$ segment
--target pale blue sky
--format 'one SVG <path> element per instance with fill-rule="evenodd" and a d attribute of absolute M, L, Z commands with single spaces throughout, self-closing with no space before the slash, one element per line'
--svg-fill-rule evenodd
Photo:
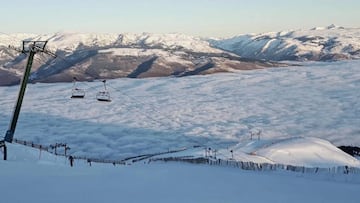
<path fill-rule="evenodd" d="M 143 32 L 162 33 L 171 33 L 175 32 L 188 34 L 196 36 L 209 36 L 222 37 L 248 33 L 255 33 L 293 29 L 310 28 L 317 26 L 326 26 L 332 23 L 347 27 L 360 27 L 360 0 L 354 0 L 125 0 L 59 0 L 55 1 L 49 0 L 9 0 L 0 2 L 0 31 L 7 33 L 21 32 L 40 33 L 51 33 L 61 31 L 107 33 L 119 33 L 128 32 L 139 33 Z"/>

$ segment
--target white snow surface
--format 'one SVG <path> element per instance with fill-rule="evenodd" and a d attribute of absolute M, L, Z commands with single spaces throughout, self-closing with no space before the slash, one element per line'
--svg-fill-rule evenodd
<path fill-rule="evenodd" d="M 333 63 L 305 63 L 301 66 L 245 71 L 233 73 L 177 78 L 125 79 L 108 80 L 107 84 L 112 97 L 112 103 L 97 102 L 94 95 L 103 88 L 101 81 L 79 83 L 79 87 L 87 91 L 84 99 L 70 99 L 72 83 L 29 84 L 26 94 L 14 138 L 31 141 L 41 144 L 67 143 L 71 147 L 70 154 L 98 158 L 121 159 L 135 155 L 166 151 L 172 149 L 197 145 L 225 151 L 241 143 L 247 143 L 250 137 L 248 132 L 254 129 L 262 129 L 261 140 L 267 140 L 304 137 L 314 137 L 330 141 L 333 145 L 360 145 L 360 121 L 359 116 L 360 102 L 360 73 L 359 69 L 360 61 L 345 61 Z M 238 157 L 259 162 L 269 161 L 278 163 L 282 162 L 314 166 L 347 164 L 357 165 L 346 158 L 332 162 L 323 159 L 327 152 L 312 151 L 312 155 L 321 155 L 317 159 L 309 160 L 304 159 L 310 154 L 297 154 L 286 148 L 288 157 L 283 158 L 279 152 L 271 154 L 274 147 L 257 151 L 258 156 L 249 158 L 244 150 L 237 151 Z M 19 86 L 10 87 L 0 87 L 0 131 L 5 134 L 11 117 Z M 289 157 L 295 161 L 288 161 Z"/>
<path fill-rule="evenodd" d="M 89 203 L 106 202 L 190 202 L 204 202 L 208 203 L 217 202 L 292 202 L 296 203 L 309 202 L 345 202 L 353 203 L 358 202 L 358 192 L 360 188 L 360 176 L 356 174 L 308 174 L 280 171 L 260 172 L 239 170 L 231 167 L 217 167 L 205 165 L 195 165 L 175 163 L 154 163 L 148 164 L 140 163 L 129 166 L 93 163 L 91 168 L 86 162 L 75 160 L 74 167 L 70 167 L 68 161 L 64 158 L 55 156 L 19 145 L 15 144 L 8 144 L 9 161 L 0 160 L 0 180 L 1 201 L 6 203 L 27 202 L 43 203 L 48 202 L 85 202 Z"/>
<path fill-rule="evenodd" d="M 133 56 L 137 57 L 148 56 L 156 56 L 161 58 L 166 59 L 167 62 L 180 63 L 180 64 L 192 66 L 194 64 L 189 61 L 182 58 L 187 56 L 187 54 L 183 52 L 171 52 L 160 49 L 148 49 L 128 48 L 111 48 L 109 49 L 104 49 L 99 51 L 99 53 L 111 53 L 116 56 Z"/>
<path fill-rule="evenodd" d="M 240 143 L 231 149 L 235 152 L 234 158 L 235 160 L 244 161 L 261 162 L 275 164 L 283 164 L 296 166 L 315 167 L 319 167 L 326 168 L 336 166 L 346 166 L 360 167 L 360 162 L 353 157 L 345 153 L 327 141 L 318 138 L 306 137 L 296 137 L 294 138 L 258 140 Z"/>

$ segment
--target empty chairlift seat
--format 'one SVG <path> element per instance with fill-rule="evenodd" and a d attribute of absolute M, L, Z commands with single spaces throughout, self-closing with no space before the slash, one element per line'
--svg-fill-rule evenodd
<path fill-rule="evenodd" d="M 73 85 L 71 98 L 84 98 L 85 96 L 85 90 L 78 88 L 76 84 L 77 79 L 74 76 Z"/>
<path fill-rule="evenodd" d="M 98 101 L 104 101 L 109 102 L 111 101 L 110 94 L 109 92 L 105 91 L 101 91 L 97 93 L 96 97 Z"/>
<path fill-rule="evenodd" d="M 99 91 L 96 96 L 96 98 L 98 101 L 107 102 L 111 102 L 111 100 L 110 93 L 107 91 L 106 86 L 106 80 L 104 80 L 102 81 L 104 85 L 104 89 L 103 91 Z"/>
<path fill-rule="evenodd" d="M 72 93 L 71 98 L 84 98 L 85 96 L 85 91 L 83 89 L 75 88 L 73 90 L 72 88 Z"/>

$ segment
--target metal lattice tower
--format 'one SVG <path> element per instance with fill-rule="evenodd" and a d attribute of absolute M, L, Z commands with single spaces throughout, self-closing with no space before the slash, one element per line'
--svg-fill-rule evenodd
<path fill-rule="evenodd" d="M 0 148 L 3 147 L 4 149 L 4 160 L 8 159 L 7 158 L 7 150 L 5 142 L 7 142 L 12 143 L 19 115 L 27 84 L 31 69 L 34 57 L 35 54 L 41 52 L 50 53 L 44 49 L 47 43 L 47 41 L 23 41 L 23 44 L 21 52 L 26 54 L 29 53 L 28 59 L 25 71 L 23 77 L 21 81 L 21 85 L 20 87 L 16 105 L 15 106 L 13 114 L 9 128 L 6 133 L 4 140 L 0 141 Z"/>

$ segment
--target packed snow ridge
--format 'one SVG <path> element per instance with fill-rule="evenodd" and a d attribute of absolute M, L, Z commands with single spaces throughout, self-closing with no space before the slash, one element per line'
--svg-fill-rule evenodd
<path fill-rule="evenodd" d="M 348 59 L 356 59 L 360 58 L 360 28 L 346 28 L 334 25 L 331 25 L 326 27 L 318 27 L 307 30 L 297 30 L 274 32 L 259 34 L 249 34 L 241 35 L 227 39 L 213 40 L 215 39 L 209 40 L 213 46 L 229 51 L 233 52 L 243 57 L 250 58 L 281 61 L 282 60 L 293 60 L 304 61 L 308 60 L 317 61 L 326 61 Z"/>

